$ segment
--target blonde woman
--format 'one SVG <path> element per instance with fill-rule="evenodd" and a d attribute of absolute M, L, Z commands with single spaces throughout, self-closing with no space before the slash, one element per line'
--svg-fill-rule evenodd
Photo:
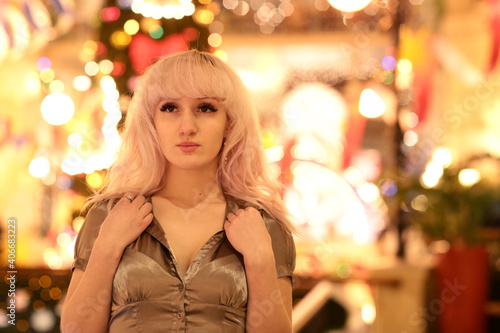
<path fill-rule="evenodd" d="M 261 146 L 257 119 L 241 80 L 224 62 L 209 54 L 193 50 L 164 57 L 149 68 L 141 78 L 129 108 L 117 161 L 110 169 L 106 186 L 89 200 L 90 209 L 76 242 L 73 274 L 62 313 L 61 326 L 62 332 L 270 332 L 291 332 L 292 288 L 291 279 L 295 264 L 295 249 L 292 236 L 293 228 L 279 194 L 280 186 L 269 177 Z"/>

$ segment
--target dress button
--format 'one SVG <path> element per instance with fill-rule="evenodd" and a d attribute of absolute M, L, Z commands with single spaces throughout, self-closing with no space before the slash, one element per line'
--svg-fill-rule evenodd
<path fill-rule="evenodd" d="M 181 292 L 184 291 L 184 285 L 181 284 L 179 287 L 179 291 Z"/>
<path fill-rule="evenodd" d="M 183 312 L 182 311 L 177 313 L 177 317 L 178 319 L 182 319 L 183 317 Z"/>

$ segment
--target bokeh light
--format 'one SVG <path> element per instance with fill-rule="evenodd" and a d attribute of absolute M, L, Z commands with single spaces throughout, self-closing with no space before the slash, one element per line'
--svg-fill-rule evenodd
<path fill-rule="evenodd" d="M 407 112 L 403 114 L 402 114 L 401 118 L 402 116 L 403 125 L 409 128 L 413 128 L 417 126 L 419 122 L 419 118 L 417 114 L 413 112 Z"/>
<path fill-rule="evenodd" d="M 418 134 L 415 132 L 410 130 L 410 131 L 405 132 L 403 136 L 403 142 L 406 146 L 411 147 L 415 146 L 418 142 Z"/>
<path fill-rule="evenodd" d="M 401 59 L 397 64 L 397 68 L 399 72 L 403 74 L 407 74 L 411 73 L 412 69 L 412 63 L 407 59 Z"/>
<path fill-rule="evenodd" d="M 226 51 L 222 50 L 216 50 L 214 53 L 215 56 L 219 58 L 225 62 L 228 60 L 228 56 Z"/>
<path fill-rule="evenodd" d="M 30 322 L 33 329 L 37 332 L 48 332 L 52 330 L 56 324 L 56 320 L 55 315 L 52 311 L 47 309 L 37 312 L 33 312 L 30 318 Z M 49 294 L 50 296 L 50 291 Z"/>
<path fill-rule="evenodd" d="M 134 19 L 130 19 L 126 21 L 124 25 L 124 30 L 127 34 L 132 35 L 134 35 L 139 31 L 140 27 L 139 23 L 135 20 Z"/>
<path fill-rule="evenodd" d="M 40 73 L 40 78 L 43 82 L 48 83 L 50 83 L 55 77 L 55 73 L 52 69 L 48 68 L 44 68 Z"/>
<path fill-rule="evenodd" d="M 462 169 L 459 173 L 458 178 L 461 185 L 465 187 L 470 187 L 474 185 L 480 181 L 481 179 L 481 175 L 479 171 L 475 169 L 469 168 L 467 169 Z"/>
<path fill-rule="evenodd" d="M 49 91 L 52 93 L 62 93 L 64 90 L 64 83 L 60 80 L 53 80 L 49 85 Z"/>
<path fill-rule="evenodd" d="M 101 10 L 101 18 L 103 22 L 112 22 L 117 20 L 120 16 L 121 12 L 119 8 L 117 7 L 111 6 L 113 7 L 106 7 Z"/>
<path fill-rule="evenodd" d="M 372 304 L 364 304 L 361 309 L 361 316 L 363 321 L 368 324 L 372 324 L 375 320 L 376 316 L 376 309 L 374 305 Z"/>
<path fill-rule="evenodd" d="M 164 29 L 159 25 L 154 25 L 150 27 L 149 32 L 150 37 L 154 39 L 159 39 L 163 36 L 164 32 Z"/>
<path fill-rule="evenodd" d="M 214 13 L 209 10 L 204 9 L 197 11 L 193 17 L 197 23 L 205 25 L 207 25 L 211 24 L 214 20 Z"/>
<path fill-rule="evenodd" d="M 45 97 L 41 104 L 41 112 L 44 120 L 53 125 L 60 125 L 64 124 L 69 121 L 72 117 L 74 113 L 75 108 L 74 104 L 72 100 L 68 95 L 61 93 L 55 93 L 49 95 Z"/>
<path fill-rule="evenodd" d="M 99 71 L 99 66 L 95 61 L 91 61 L 85 64 L 85 73 L 90 76 L 95 76 Z"/>
<path fill-rule="evenodd" d="M 247 2 L 243 1 L 238 1 L 237 6 L 233 9 L 233 13 L 239 16 L 243 16 L 246 15 L 249 11 L 250 7 Z"/>
<path fill-rule="evenodd" d="M 211 46 L 215 48 L 219 47 L 222 43 L 222 36 L 217 33 L 211 33 L 208 38 L 208 42 Z"/>
<path fill-rule="evenodd" d="M 397 63 L 396 59 L 394 57 L 390 56 L 387 56 L 383 58 L 381 63 L 383 68 L 388 71 L 392 71 L 396 67 Z"/>
<path fill-rule="evenodd" d="M 66 233 L 63 232 L 59 234 L 57 238 L 57 244 L 61 247 L 65 248 L 72 240 L 70 235 Z"/>
<path fill-rule="evenodd" d="M 284 151 L 283 146 L 276 146 L 274 147 L 273 147 L 265 149 L 265 155 L 267 159 L 270 163 L 279 161 L 283 158 L 284 154 Z"/>
<path fill-rule="evenodd" d="M 18 331 L 23 332 L 27 331 L 28 330 L 30 326 L 28 321 L 23 319 L 21 319 L 17 321 L 16 327 Z"/>
<path fill-rule="evenodd" d="M 357 191 L 358 189 L 358 194 L 363 201 L 367 203 L 375 202 L 380 197 L 380 193 L 378 187 L 375 185 L 371 183 L 365 183 L 358 186 Z"/>
<path fill-rule="evenodd" d="M 209 26 L 209 32 L 212 33 L 216 33 L 221 34 L 224 32 L 224 28 L 225 28 L 223 23 L 219 21 L 213 21 Z"/>
<path fill-rule="evenodd" d="M 397 184 L 391 179 L 388 179 L 384 181 L 381 187 L 381 192 L 386 196 L 392 196 L 396 194 L 398 190 Z"/>
<path fill-rule="evenodd" d="M 452 161 L 453 160 L 451 151 L 448 148 L 444 147 L 439 147 L 433 152 L 432 159 L 432 160 L 439 164 L 440 165 L 445 168 L 451 165 Z"/>
<path fill-rule="evenodd" d="M 26 75 L 25 80 L 25 85 L 26 89 L 30 94 L 34 94 L 38 93 L 41 89 L 41 85 L 39 75 L 33 72 L 31 72 Z"/>
<path fill-rule="evenodd" d="M 41 178 L 47 175 L 50 171 L 50 164 L 46 157 L 36 157 L 30 162 L 29 167 L 29 172 L 33 177 L 37 178 Z"/>
<path fill-rule="evenodd" d="M 86 176 L 86 181 L 92 188 L 96 189 L 102 186 L 103 182 L 103 178 L 102 177 L 99 173 L 95 172 L 92 173 L 87 175 Z"/>
<path fill-rule="evenodd" d="M 39 71 L 43 71 L 42 70 L 51 68 L 52 64 L 50 59 L 46 57 L 42 57 L 38 59 L 36 64 Z"/>
<path fill-rule="evenodd" d="M 372 0 L 348 0 L 350 1 L 342 0 L 328 0 L 331 6 L 341 11 L 346 12 L 355 12 L 361 10 L 367 6 L 371 1 Z"/>
<path fill-rule="evenodd" d="M 71 147 L 76 148 L 80 146 L 82 144 L 83 140 L 81 135 L 77 133 L 73 133 L 68 136 L 68 143 Z"/>
<path fill-rule="evenodd" d="M 84 222 L 84 218 L 79 216 L 80 217 L 76 217 L 73 221 L 73 228 L 77 234 L 79 232 Z"/>
<path fill-rule="evenodd" d="M 112 33 L 110 37 L 110 42 L 116 49 L 121 50 L 125 49 L 131 41 L 131 36 L 125 32 L 120 30 Z"/>
<path fill-rule="evenodd" d="M 376 118 L 381 116 L 386 110 L 386 106 L 384 101 L 374 90 L 370 89 L 364 89 L 361 94 L 360 99 L 359 106 L 359 110 L 362 115 L 368 118 Z"/>
<path fill-rule="evenodd" d="M 82 75 L 75 77 L 73 80 L 73 86 L 76 90 L 81 91 L 87 91 L 91 86 L 91 81 L 89 77 L 84 75 Z"/>
<path fill-rule="evenodd" d="M 420 182 L 423 187 L 428 188 L 432 188 L 436 186 L 439 182 L 443 174 L 443 170 L 442 166 L 437 163 L 433 161 L 432 161 L 427 164 L 425 171 L 422 175 L 420 179 Z"/>
<path fill-rule="evenodd" d="M 52 283 L 52 279 L 48 276 L 46 275 L 44 275 L 40 277 L 39 281 L 40 287 L 44 288 L 48 288 L 50 287 Z"/>
<path fill-rule="evenodd" d="M 102 60 L 99 64 L 99 68 L 100 72 L 106 75 L 110 74 L 113 70 L 113 64 L 110 60 L 106 59 L 104 60 Z"/>
<path fill-rule="evenodd" d="M 427 210 L 429 206 L 429 202 L 427 197 L 424 195 L 417 195 L 411 202 L 411 206 L 414 210 L 418 211 L 423 212 Z"/>
<path fill-rule="evenodd" d="M 147 1 L 141 0 L 133 0 L 131 6 L 132 12 L 143 15 L 145 17 L 150 17 L 161 20 L 162 16 L 167 19 L 175 18 L 179 20 L 186 16 L 191 16 L 195 11 L 195 7 L 191 0 L 183 0 L 178 3 L 173 2 L 175 4 L 168 3 L 164 5 L 154 4 Z"/>

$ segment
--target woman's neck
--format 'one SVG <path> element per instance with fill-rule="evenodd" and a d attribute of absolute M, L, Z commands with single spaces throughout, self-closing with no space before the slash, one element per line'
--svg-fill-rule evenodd
<path fill-rule="evenodd" d="M 166 185 L 154 194 L 163 197 L 167 199 L 180 208 L 191 208 L 204 201 L 221 202 L 225 200 L 221 187 L 217 179 L 215 170 L 193 170 L 173 168 L 168 168 L 166 172 Z"/>

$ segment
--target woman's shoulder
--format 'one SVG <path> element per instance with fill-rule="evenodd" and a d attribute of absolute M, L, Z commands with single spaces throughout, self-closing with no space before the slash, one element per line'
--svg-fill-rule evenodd
<path fill-rule="evenodd" d="M 82 227 L 89 228 L 99 228 L 107 216 L 109 212 L 109 203 L 108 205 L 109 200 L 104 200 L 106 201 L 102 201 L 94 203 L 84 212 L 85 219 Z"/>

